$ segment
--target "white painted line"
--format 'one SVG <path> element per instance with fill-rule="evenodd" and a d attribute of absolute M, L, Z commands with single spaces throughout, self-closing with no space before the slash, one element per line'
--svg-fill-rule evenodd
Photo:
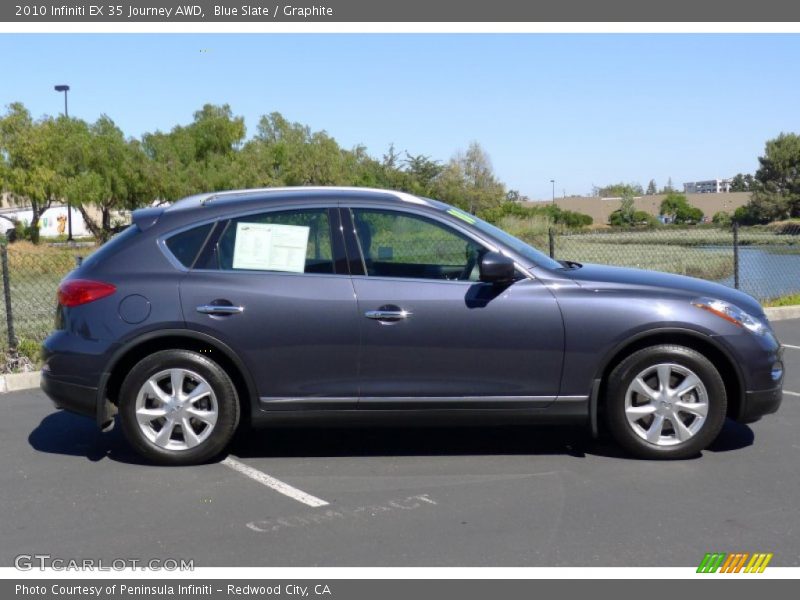
<path fill-rule="evenodd" d="M 239 461 L 229 455 L 220 463 L 270 488 L 280 493 L 300 502 L 313 507 L 319 507 L 328 505 L 328 502 L 304 492 L 290 485 L 268 475 Z"/>
<path fill-rule="evenodd" d="M 782 346 L 788 348 L 793 349 L 800 350 L 800 346 L 793 345 L 787 344 L 782 344 Z"/>
<path fill-rule="evenodd" d="M 784 390 L 783 389 L 783 393 L 788 395 L 800 397 L 800 393 Z"/>

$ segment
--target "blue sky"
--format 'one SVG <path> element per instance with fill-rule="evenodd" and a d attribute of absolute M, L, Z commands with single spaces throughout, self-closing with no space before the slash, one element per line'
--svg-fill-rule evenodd
<path fill-rule="evenodd" d="M 236 114 L 244 116 L 251 135 L 261 115 L 276 111 L 315 130 L 324 129 L 346 148 L 363 143 L 372 155 L 379 156 L 394 142 L 396 148 L 445 160 L 477 140 L 490 155 L 497 175 L 507 186 L 533 198 L 550 198 L 552 178 L 556 179 L 556 194 L 587 194 L 593 186 L 619 181 L 673 183 L 755 171 L 765 141 L 784 131 L 800 132 L 800 79 L 797 75 L 800 35 L 761 34 L 473 34 L 356 34 L 25 34 L 0 34 L 0 107 L 21 100 L 36 117 L 61 112 L 64 98 L 51 87 L 58 83 L 70 84 L 69 114 L 92 121 L 105 112 L 130 136 L 191 122 L 193 112 L 206 103 L 229 103 Z"/>

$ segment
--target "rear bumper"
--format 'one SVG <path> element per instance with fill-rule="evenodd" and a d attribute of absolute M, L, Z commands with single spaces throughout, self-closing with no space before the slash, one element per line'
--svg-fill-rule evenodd
<path fill-rule="evenodd" d="M 743 400 L 743 405 L 739 415 L 737 421 L 744 423 L 749 423 L 757 420 L 765 415 L 774 413 L 779 409 L 783 396 L 782 384 L 772 389 L 761 391 L 749 391 L 745 393 Z"/>
<path fill-rule="evenodd" d="M 41 376 L 41 388 L 57 407 L 95 419 L 97 418 L 97 388 L 75 384 L 52 377 L 47 370 L 43 370 Z"/>

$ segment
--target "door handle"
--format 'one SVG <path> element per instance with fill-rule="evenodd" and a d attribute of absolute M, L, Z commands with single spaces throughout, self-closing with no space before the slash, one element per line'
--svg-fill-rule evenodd
<path fill-rule="evenodd" d="M 201 305 L 196 307 L 196 311 L 199 313 L 217 316 L 239 314 L 244 311 L 244 306 L 220 305 Z"/>
<path fill-rule="evenodd" d="M 409 318 L 414 313 L 404 310 L 373 310 L 365 312 L 365 316 L 370 319 L 382 321 L 397 321 Z"/>

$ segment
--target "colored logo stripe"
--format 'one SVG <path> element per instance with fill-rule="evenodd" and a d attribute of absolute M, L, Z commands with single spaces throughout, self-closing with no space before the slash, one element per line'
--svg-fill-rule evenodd
<path fill-rule="evenodd" d="M 745 573 L 763 573 L 773 556 L 773 553 L 755 553 L 751 555 L 750 553 L 706 553 L 703 559 L 697 569 L 696 573 L 715 573 L 718 571 L 721 573 L 739 573 L 743 571 Z"/>

